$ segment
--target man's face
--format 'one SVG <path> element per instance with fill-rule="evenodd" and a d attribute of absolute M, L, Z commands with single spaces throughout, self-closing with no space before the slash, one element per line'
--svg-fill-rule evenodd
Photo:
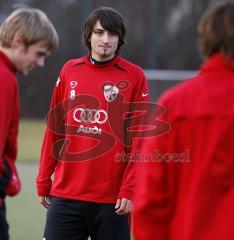
<path fill-rule="evenodd" d="M 106 31 L 101 25 L 99 19 L 94 26 L 93 32 L 92 32 L 90 40 L 91 44 L 91 55 L 95 60 L 100 61 L 105 61 L 109 60 L 113 58 L 118 47 L 119 37 L 117 33 Z"/>
<path fill-rule="evenodd" d="M 26 47 L 23 43 L 16 48 L 14 52 L 14 57 L 13 61 L 17 69 L 17 71 L 24 75 L 28 74 L 31 69 L 38 67 L 43 67 L 45 59 L 50 53 L 47 49 L 45 42 L 41 41 L 37 43 L 30 46 L 26 48 Z"/>

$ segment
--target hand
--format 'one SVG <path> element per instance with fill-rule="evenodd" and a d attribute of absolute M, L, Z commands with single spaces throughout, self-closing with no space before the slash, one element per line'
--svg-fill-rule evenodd
<path fill-rule="evenodd" d="M 40 199 L 39 200 L 42 205 L 47 209 L 51 201 L 51 196 L 42 196 L 38 198 Z"/>
<path fill-rule="evenodd" d="M 116 213 L 119 215 L 124 215 L 129 214 L 132 210 L 132 201 L 125 198 L 121 198 L 123 199 L 117 199 L 116 206 L 115 205 Z"/>

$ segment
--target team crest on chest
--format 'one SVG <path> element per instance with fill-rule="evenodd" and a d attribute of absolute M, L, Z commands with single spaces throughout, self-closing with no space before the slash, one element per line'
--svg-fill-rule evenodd
<path fill-rule="evenodd" d="M 104 93 L 105 99 L 109 102 L 110 102 L 114 101 L 117 96 L 119 92 L 119 88 L 115 87 L 117 86 L 109 85 L 105 85 L 104 88 Z"/>

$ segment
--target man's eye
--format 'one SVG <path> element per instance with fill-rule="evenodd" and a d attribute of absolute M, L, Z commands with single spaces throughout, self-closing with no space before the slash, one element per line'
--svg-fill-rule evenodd
<path fill-rule="evenodd" d="M 40 57 L 46 57 L 46 53 L 42 52 L 37 52 L 37 56 Z"/>
<path fill-rule="evenodd" d="M 110 35 L 113 36 L 117 36 L 119 34 L 116 32 L 110 32 Z"/>
<path fill-rule="evenodd" d="M 102 35 L 103 33 L 103 31 L 99 31 L 97 30 L 93 32 L 98 35 Z"/>

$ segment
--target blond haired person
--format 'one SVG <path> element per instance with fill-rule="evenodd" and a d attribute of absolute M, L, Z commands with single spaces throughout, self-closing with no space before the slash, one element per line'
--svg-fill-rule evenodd
<path fill-rule="evenodd" d="M 20 190 L 20 182 L 15 165 L 15 162 L 17 154 L 17 141 L 19 117 L 19 94 L 16 76 L 16 71 L 26 76 L 31 69 L 38 67 L 43 67 L 45 58 L 58 47 L 58 36 L 55 29 L 45 13 L 38 9 L 24 8 L 15 10 L 15 11 L 5 19 L 0 28 L 0 100 L 1 104 L 0 125 L 0 239 L 5 240 L 9 239 L 8 228 L 8 224 L 6 219 L 5 196 L 15 196 Z"/>

